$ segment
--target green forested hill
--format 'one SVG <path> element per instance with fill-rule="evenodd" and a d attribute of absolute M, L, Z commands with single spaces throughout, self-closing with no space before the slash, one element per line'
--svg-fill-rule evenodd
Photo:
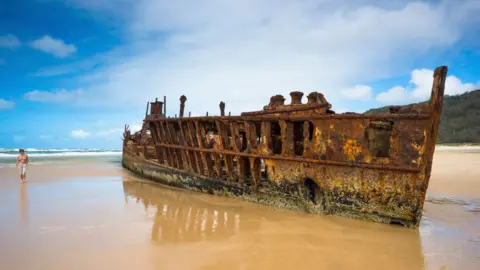
<path fill-rule="evenodd" d="M 480 143 L 480 90 L 475 90 L 461 95 L 449 96 L 444 96 L 444 105 L 441 117 L 440 128 L 437 143 L 443 144 L 452 143 Z M 365 114 L 389 113 L 388 106 L 369 110 Z"/>

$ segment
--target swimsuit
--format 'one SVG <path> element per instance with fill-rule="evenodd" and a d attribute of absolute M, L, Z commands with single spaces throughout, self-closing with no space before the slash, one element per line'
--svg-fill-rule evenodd
<path fill-rule="evenodd" d="M 26 175 L 27 169 L 27 164 L 24 163 L 20 163 L 19 165 L 20 173 L 22 176 Z M 29 158 L 25 155 L 19 157 L 19 161 L 22 161 L 24 162 Z"/>

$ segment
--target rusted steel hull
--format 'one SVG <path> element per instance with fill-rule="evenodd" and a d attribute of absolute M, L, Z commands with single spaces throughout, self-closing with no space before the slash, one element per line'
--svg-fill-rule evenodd
<path fill-rule="evenodd" d="M 301 104 L 302 92 L 292 92 L 292 105 L 283 105 L 284 98 L 279 95 L 272 97 L 271 102 L 261 111 L 244 113 L 240 116 L 224 116 L 225 103 L 220 104 L 221 116 L 199 117 L 183 117 L 186 98 L 182 95 L 180 109 L 180 118 L 167 118 L 162 112 L 163 102 L 151 103 L 151 113 L 146 115 L 142 132 L 133 136 L 126 130 L 124 142 L 123 165 L 128 169 L 147 178 L 172 186 L 209 193 L 243 198 L 249 201 L 320 214 L 332 214 L 388 223 L 396 223 L 411 227 L 417 226 L 420 222 L 431 169 L 442 104 L 447 67 L 438 67 L 435 72 L 431 98 L 428 105 L 407 108 L 393 107 L 390 114 L 376 115 L 352 114 L 334 114 L 322 94 L 313 91 L 308 97 L 308 104 Z"/>
<path fill-rule="evenodd" d="M 361 200 L 361 192 L 344 191 L 340 189 L 334 189 L 330 191 L 316 194 L 313 203 L 310 191 L 307 186 L 293 183 L 285 183 L 278 185 L 264 185 L 256 190 L 251 186 L 242 185 L 235 182 L 218 181 L 214 178 L 204 177 L 179 170 L 165 167 L 148 161 L 138 156 L 125 152 L 123 156 L 123 167 L 144 178 L 169 186 L 210 194 L 242 199 L 251 202 L 263 204 L 290 210 L 303 211 L 318 214 L 332 214 L 346 217 L 386 223 L 396 223 L 411 227 L 415 226 L 415 217 L 418 207 L 403 205 L 403 211 L 399 211 L 398 205 L 392 205 L 392 210 L 385 206 L 385 201 L 397 201 L 395 197 L 378 195 L 383 198 L 378 200 L 377 204 L 367 203 Z"/>

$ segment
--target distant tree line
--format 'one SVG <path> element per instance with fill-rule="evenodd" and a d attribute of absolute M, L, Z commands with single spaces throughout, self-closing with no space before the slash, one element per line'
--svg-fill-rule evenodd
<path fill-rule="evenodd" d="M 472 143 L 476 144 L 480 143 L 480 90 L 476 90 L 459 95 L 449 96 L 447 94 L 444 98 L 443 112 L 442 112 L 437 143 L 442 144 Z M 372 114 L 389 113 L 389 106 L 368 110 L 365 114 Z"/>

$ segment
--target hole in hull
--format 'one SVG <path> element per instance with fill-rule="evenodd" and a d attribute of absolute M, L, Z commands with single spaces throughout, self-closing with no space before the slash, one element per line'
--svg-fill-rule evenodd
<path fill-rule="evenodd" d="M 305 193 L 304 198 L 309 201 L 316 205 L 320 203 L 321 201 L 321 194 L 320 187 L 311 179 L 307 178 L 304 182 Z"/>
<path fill-rule="evenodd" d="M 272 121 L 271 124 L 271 137 L 273 149 L 272 148 L 273 154 L 281 154 L 282 150 L 281 130 L 280 126 L 278 122 L 279 121 Z"/>
<path fill-rule="evenodd" d="M 294 130 L 293 131 L 294 151 L 295 155 L 300 156 L 302 156 L 304 151 L 304 123 L 302 122 L 294 122 L 293 126 Z"/>

